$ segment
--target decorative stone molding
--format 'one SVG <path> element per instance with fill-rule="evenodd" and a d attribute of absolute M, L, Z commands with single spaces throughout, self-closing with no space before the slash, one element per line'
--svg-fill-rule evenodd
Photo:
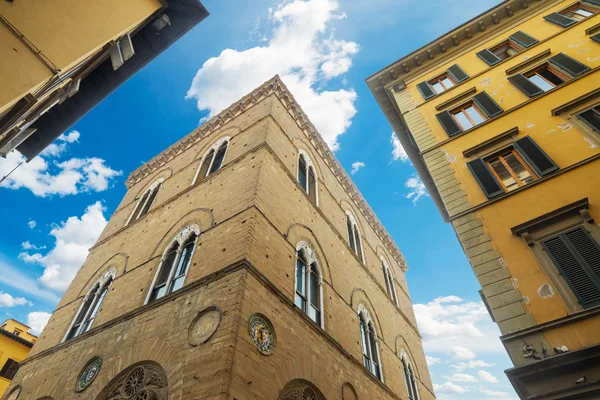
<path fill-rule="evenodd" d="M 83 303 L 87 302 L 90 296 L 94 296 L 98 294 L 107 283 L 115 279 L 117 273 L 116 268 L 112 267 L 102 274 L 102 275 L 98 280 L 92 287 L 92 290 L 89 291 L 84 298 Z M 93 290 L 93 289 L 97 287 L 97 290 Z"/>
<path fill-rule="evenodd" d="M 316 174 L 316 169 L 313 163 L 311 158 L 308 154 L 307 152 L 302 149 L 299 149 L 298 151 L 299 155 L 303 155 L 306 163 L 307 165 L 307 167 L 312 167 L 315 171 Z"/>
<path fill-rule="evenodd" d="M 293 119 L 309 140 L 315 147 L 327 166 L 363 215 L 382 242 L 398 263 L 406 266 L 406 260 L 389 234 L 378 219 L 336 158 L 282 81 L 280 77 L 277 75 L 232 105 L 221 112 L 139 168 L 131 173 L 126 182 L 128 187 L 140 181 L 163 166 L 230 121 L 270 95 L 276 95 Z"/>
<path fill-rule="evenodd" d="M 296 380 L 287 384 L 282 391 L 278 399 L 281 400 L 325 400 L 324 396 L 317 387 L 307 381 L 301 380 Z"/>
<path fill-rule="evenodd" d="M 222 312 L 217 306 L 211 306 L 199 312 L 190 325 L 188 332 L 188 340 L 191 346 L 196 346 L 205 343 L 211 339 L 211 338 L 216 332 L 220 324 L 222 317 Z"/>
<path fill-rule="evenodd" d="M 319 261 L 315 253 L 312 249 L 309 243 L 305 241 L 301 241 L 297 244 L 296 249 L 298 251 L 302 251 L 306 259 L 308 266 L 312 268 L 312 264 L 316 266 L 319 278 L 319 285 L 323 285 L 323 276 Z"/>
<path fill-rule="evenodd" d="M 361 302 L 358 306 L 358 314 L 364 318 L 366 323 L 369 324 L 370 322 L 372 326 L 373 325 L 371 316 L 368 310 L 364 304 L 362 303 Z"/>
<path fill-rule="evenodd" d="M 195 224 L 187 226 L 177 233 L 173 240 L 169 244 L 165 249 L 161 257 L 161 263 L 164 261 L 169 251 L 175 243 L 178 243 L 180 247 L 184 244 L 191 235 L 194 234 L 199 237 L 200 233 L 200 229 L 198 225 Z"/>
<path fill-rule="evenodd" d="M 120 400 L 131 399 L 140 400 L 144 399 L 161 400 L 166 400 L 168 395 L 168 386 L 166 372 L 160 367 L 153 364 L 140 363 L 140 364 L 129 368 L 115 378 L 102 392 L 97 398 L 99 400 Z"/>

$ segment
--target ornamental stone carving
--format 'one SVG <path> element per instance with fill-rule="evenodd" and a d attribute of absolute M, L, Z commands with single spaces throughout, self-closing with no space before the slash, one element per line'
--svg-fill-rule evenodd
<path fill-rule="evenodd" d="M 216 307 L 212 306 L 200 311 L 190 325 L 188 332 L 188 338 L 190 345 L 197 346 L 206 342 L 212 337 L 217 330 L 220 324 L 222 316 L 221 310 Z"/>
<path fill-rule="evenodd" d="M 75 391 L 78 392 L 84 391 L 86 388 L 90 386 L 99 373 L 101 369 L 102 365 L 102 359 L 99 357 L 94 357 L 86 364 L 80 373 L 77 380 Z"/>
<path fill-rule="evenodd" d="M 313 385 L 309 382 L 303 380 L 299 380 L 288 383 L 281 393 L 279 400 L 325 400 L 325 398 L 319 390 Z"/>
<path fill-rule="evenodd" d="M 166 400 L 168 395 L 168 387 L 166 374 L 160 366 L 151 364 L 141 364 L 127 370 L 123 373 L 118 375 L 116 380 L 107 387 L 99 396 L 96 400 Z"/>

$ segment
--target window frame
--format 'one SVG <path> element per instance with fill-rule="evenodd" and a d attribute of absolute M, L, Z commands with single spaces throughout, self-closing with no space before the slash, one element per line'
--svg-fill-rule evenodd
<path fill-rule="evenodd" d="M 376 378 L 385 383 L 381 358 L 381 352 L 378 343 L 378 338 L 374 324 L 368 309 L 361 303 L 358 305 L 359 329 L 361 349 L 363 357 L 363 367 Z M 375 349 L 375 356 L 374 358 L 373 351 Z M 377 362 L 373 362 L 376 358 Z M 376 369 L 372 366 L 376 365 Z M 363 341 L 363 334 L 365 335 Z"/>
<path fill-rule="evenodd" d="M 194 224 L 181 229 L 177 234 L 165 248 L 162 254 L 157 268 L 145 299 L 144 304 L 157 301 L 184 287 L 190 268 L 200 235 L 200 229 L 198 225 Z M 168 292 L 174 281 L 176 272 L 179 268 L 182 253 L 185 248 L 188 241 L 193 235 L 195 236 L 193 240 L 193 247 L 190 255 L 188 264 L 183 275 L 177 277 L 183 277 L 183 282 L 180 288 Z M 176 254 L 170 269 L 169 274 L 165 283 L 167 289 L 164 295 L 156 298 L 152 298 L 155 290 L 157 281 L 164 267 L 168 256 L 177 244 Z"/>
<path fill-rule="evenodd" d="M 558 12 L 558 14 L 571 19 L 577 22 L 581 22 L 593 17 L 598 14 L 600 10 L 596 10 L 593 6 L 583 4 L 581 1 L 578 2 Z M 592 16 L 585 16 L 581 19 L 576 19 L 571 15 L 567 15 L 568 13 L 580 15 L 582 14 L 577 14 L 576 10 L 584 10 L 592 13 Z"/>
<path fill-rule="evenodd" d="M 156 197 L 162 186 L 164 182 L 164 178 L 160 178 L 155 181 L 144 191 L 142 195 L 137 198 L 137 202 L 125 224 L 127 227 L 129 224 L 138 220 L 147 214 L 150 210 L 156 199 Z"/>
<path fill-rule="evenodd" d="M 382 264 L 382 269 L 384 276 L 384 280 L 386 284 L 386 291 L 388 295 L 394 304 L 399 307 L 398 297 L 395 285 L 394 277 L 388 262 L 383 256 L 379 256 Z M 389 281 L 389 287 L 387 286 Z"/>
<path fill-rule="evenodd" d="M 110 267 L 94 284 L 83 299 L 63 338 L 62 343 L 71 340 L 87 332 L 92 329 L 93 323 L 95 321 L 105 299 L 112 284 L 116 278 L 117 272 L 114 267 Z M 77 329 L 71 337 L 71 332 L 78 323 Z M 84 313 L 79 323 L 78 321 L 83 312 Z M 89 326 L 86 326 L 90 320 Z"/>
<path fill-rule="evenodd" d="M 18 371 L 19 367 L 19 362 L 9 357 L 5 362 L 0 371 L 1 372 L 0 377 L 1 377 L 10 381 L 12 381 Z"/>
<path fill-rule="evenodd" d="M 350 248 L 357 257 L 361 260 L 362 264 L 365 264 L 364 251 L 361 232 L 357 222 L 353 214 L 350 210 L 345 210 L 346 217 L 349 245 Z M 352 229 L 352 232 L 349 230 Z"/>
<path fill-rule="evenodd" d="M 500 62 L 512 58 L 522 52 L 525 49 L 513 40 L 509 38 L 489 48 L 488 50 L 500 59 Z M 506 45 L 506 51 L 502 52 L 507 55 L 503 58 L 496 52 L 499 50 Z M 508 55 L 508 49 L 513 49 L 517 52 L 513 55 Z"/>
<path fill-rule="evenodd" d="M 231 137 L 227 136 L 222 137 L 213 143 L 205 152 L 199 164 L 193 180 L 192 181 L 191 186 L 193 186 L 198 183 L 199 183 L 207 177 L 216 172 L 222 168 L 225 162 L 226 157 L 231 144 Z M 219 151 L 224 144 L 226 144 L 225 151 L 221 160 L 221 164 L 216 170 L 212 171 L 214 162 Z M 211 155 L 211 158 L 206 170 L 204 176 L 198 177 L 209 155 Z"/>
<path fill-rule="evenodd" d="M 432 79 L 427 82 L 436 95 L 437 95 L 441 94 L 458 85 L 458 84 L 452 76 L 447 72 L 447 71 L 443 73 Z M 443 83 L 444 78 L 445 79 L 449 79 L 452 84 L 452 86 L 448 87 L 446 87 Z M 434 86 L 437 82 L 438 83 L 443 87 L 443 90 L 438 92 Z"/>
<path fill-rule="evenodd" d="M 491 164 L 492 161 L 499 159 L 503 165 L 517 183 L 519 188 L 530 184 L 539 179 L 539 177 L 528 163 L 524 159 L 513 145 L 511 145 L 485 157 L 484 161 L 493 175 L 504 190 L 505 194 L 510 192 L 504 183 Z M 517 159 L 525 168 L 530 174 L 533 179 L 533 182 L 526 184 L 521 181 L 503 157 L 509 154 L 513 154 Z"/>
<path fill-rule="evenodd" d="M 404 349 L 402 348 L 400 357 L 403 368 L 405 379 L 405 383 L 407 388 L 408 400 L 420 400 L 420 397 L 418 387 L 416 380 L 416 376 L 412 367 L 412 364 L 408 355 Z"/>
<path fill-rule="evenodd" d="M 323 330 L 325 329 L 324 322 L 323 287 L 323 279 L 322 270 L 316 254 L 309 243 L 305 241 L 300 241 L 296 247 L 295 269 L 294 278 L 294 304 L 310 319 Z M 318 294 L 319 310 L 316 310 L 319 314 L 317 322 L 310 316 L 309 309 L 312 305 L 311 298 L 311 281 L 313 272 L 315 273 L 319 292 Z M 302 254 L 305 266 L 304 277 L 304 293 L 298 293 L 298 263 L 300 258 L 300 254 Z M 296 296 L 300 296 L 304 301 L 306 311 L 296 303 Z"/>
<path fill-rule="evenodd" d="M 473 100 L 469 101 L 451 110 L 450 113 L 453 119 L 462 131 L 465 132 L 476 127 L 489 119 L 485 114 Z M 474 121 L 468 114 L 465 110 L 471 106 L 481 117 L 483 121 L 479 123 L 475 123 Z M 458 119 L 456 116 L 461 111 L 473 126 L 467 128 L 463 127 L 462 123 Z"/>
<path fill-rule="evenodd" d="M 547 83 L 553 87 L 549 90 L 545 90 L 540 87 L 540 88 L 544 93 L 555 88 L 563 85 L 573 79 L 568 73 L 562 71 L 557 67 L 547 61 L 524 73 L 523 72 L 523 76 L 529 80 L 530 82 L 539 87 L 536 82 L 530 80 L 530 78 L 534 75 L 538 76 Z M 564 81 L 561 84 L 557 85 L 551 82 L 542 75 L 537 72 L 543 69 L 546 69 L 550 72 L 555 75 Z"/>
<path fill-rule="evenodd" d="M 302 189 L 315 205 L 319 206 L 318 185 L 318 175 L 314 164 L 311 158 L 306 151 L 300 149 L 298 150 L 297 165 L 297 171 L 296 180 Z M 306 189 L 304 187 L 301 181 L 300 176 L 300 161 L 301 157 L 304 161 L 305 167 L 304 173 L 306 181 L 305 183 Z M 313 176 L 314 182 L 314 197 L 311 188 L 311 177 L 310 179 L 311 171 Z"/>

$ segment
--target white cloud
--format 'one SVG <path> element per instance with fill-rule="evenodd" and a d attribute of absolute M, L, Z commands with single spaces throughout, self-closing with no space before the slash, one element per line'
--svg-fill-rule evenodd
<path fill-rule="evenodd" d="M 100 201 L 88 207 L 81 218 L 73 216 L 53 228 L 50 233 L 55 239 L 55 247 L 46 254 L 37 253 L 31 254 L 22 252 L 19 257 L 27 263 L 39 263 L 45 268 L 40 280 L 42 284 L 54 290 L 63 291 L 67 288 L 74 276 L 85 260 L 88 254 L 88 250 L 96 241 L 107 223 L 103 213 L 103 207 Z"/>
<path fill-rule="evenodd" d="M 483 380 L 490 383 L 499 383 L 498 379 L 490 373 L 486 371 L 482 370 L 478 371 L 478 376 Z"/>
<path fill-rule="evenodd" d="M 410 162 L 409 156 L 395 133 L 396 132 L 392 132 L 391 138 L 390 141 L 393 146 L 392 156 L 393 154 L 393 160 L 399 160 L 404 163 L 409 162 Z"/>
<path fill-rule="evenodd" d="M 358 94 L 352 89 L 327 90 L 326 86 L 333 78 L 340 77 L 350 69 L 353 55 L 359 51 L 358 44 L 334 38 L 331 22 L 346 16 L 337 13 L 339 6 L 338 0 L 295 0 L 291 2 L 283 2 L 270 12 L 271 31 L 267 35 L 267 41 L 258 46 L 241 51 L 230 49 L 223 50 L 220 55 L 207 60 L 194 77 L 186 97 L 196 99 L 198 110 L 208 110 L 211 116 L 216 114 L 276 74 L 280 76 L 333 151 L 338 148 L 338 137 L 348 129 L 356 112 L 354 104 Z"/>
<path fill-rule="evenodd" d="M 66 135 L 62 135 L 39 155 L 28 162 L 18 151 L 13 151 L 4 158 L 0 158 L 0 177 L 11 173 L 6 180 L 0 183 L 0 187 L 16 190 L 22 188 L 28 189 L 36 196 L 45 197 L 53 195 L 65 196 L 90 191 L 100 192 L 107 189 L 111 180 L 123 173 L 115 170 L 105 165 L 105 160 L 96 157 L 84 158 L 73 158 L 60 162 L 56 161 L 66 152 L 68 144 L 76 142 L 79 137 L 79 132 L 73 131 Z M 35 221 L 29 221 L 30 228 L 35 227 Z"/>
<path fill-rule="evenodd" d="M 472 369 L 486 367 L 491 367 L 495 365 L 496 364 L 491 364 L 486 362 L 482 360 L 470 360 L 467 362 L 463 362 L 455 364 L 452 365 L 452 367 L 460 371 L 466 369 Z"/>
<path fill-rule="evenodd" d="M 509 393 L 499 391 L 495 391 L 481 387 L 479 391 L 489 397 L 495 397 L 512 398 Z"/>
<path fill-rule="evenodd" d="M 475 376 L 467 374 L 460 373 L 456 373 L 449 377 L 449 380 L 456 382 L 477 382 L 477 378 Z"/>
<path fill-rule="evenodd" d="M 52 314 L 45 312 L 30 312 L 27 317 L 27 324 L 31 329 L 31 333 L 35 335 L 39 335 L 44 328 L 48 322 Z"/>
<path fill-rule="evenodd" d="M 435 364 L 437 364 L 441 362 L 441 359 L 436 357 L 428 356 L 426 356 L 426 360 L 427 364 L 429 367 Z"/>
<path fill-rule="evenodd" d="M 32 306 L 33 304 L 29 301 L 26 299 L 22 297 L 14 297 L 8 293 L 7 293 L 0 291 L 0 307 L 10 307 L 21 306 L 25 305 Z"/>
<path fill-rule="evenodd" d="M 34 229 L 35 228 L 37 224 L 36 221 L 32 220 L 30 220 L 27 224 L 30 229 Z"/>
<path fill-rule="evenodd" d="M 22 242 L 21 247 L 22 245 L 22 249 L 27 250 L 40 250 L 46 248 L 45 246 L 37 246 L 32 244 L 28 241 L 24 241 L 26 242 Z"/>
<path fill-rule="evenodd" d="M 414 206 L 418 202 L 421 197 L 429 197 L 429 195 L 424 184 L 421 179 L 416 174 L 408 179 L 405 183 L 405 187 L 409 189 L 408 195 L 407 193 L 405 198 L 412 199 Z"/>
<path fill-rule="evenodd" d="M 29 296 L 55 303 L 59 302 L 59 298 L 55 293 L 40 286 L 38 281 L 23 273 L 18 269 L 7 264 L 0 259 L 0 283 L 18 290 L 29 295 Z"/>
<path fill-rule="evenodd" d="M 352 165 L 351 175 L 353 175 L 357 173 L 360 169 L 366 166 L 367 165 L 363 162 L 357 161 L 358 162 L 354 162 Z"/>
<path fill-rule="evenodd" d="M 462 394 L 467 392 L 468 391 L 464 388 L 449 381 L 448 381 L 444 383 L 440 385 L 441 384 L 433 384 L 434 390 L 437 393 L 455 393 Z"/>
<path fill-rule="evenodd" d="M 474 352 L 469 349 L 461 346 L 452 346 L 448 351 L 448 355 L 450 355 L 453 360 L 467 360 L 474 359 L 476 356 Z"/>

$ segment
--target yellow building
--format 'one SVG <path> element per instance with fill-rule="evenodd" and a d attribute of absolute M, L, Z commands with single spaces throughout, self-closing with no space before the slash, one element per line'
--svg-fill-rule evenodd
<path fill-rule="evenodd" d="M 600 399 L 600 227 L 600 94 L 600 1 L 532 0 L 507 0 L 387 67 L 366 80 L 445 219 L 451 223 L 481 285 L 483 299 L 502 333 L 501 339 L 515 366 L 505 371 L 521 399 Z"/>
<path fill-rule="evenodd" d="M 0 155 L 4 155 L 16 148 L 28 159 L 33 158 L 80 118 L 139 70 L 207 16 L 209 14 L 199 0 L 97 0 L 92 2 L 72 0 L 0 1 L 0 107 Z"/>
<path fill-rule="evenodd" d="M 6 390 L 17 371 L 19 363 L 27 356 L 38 337 L 28 332 L 31 329 L 26 325 L 19 322 L 13 319 L 9 319 L 0 324 L 0 395 Z"/>

